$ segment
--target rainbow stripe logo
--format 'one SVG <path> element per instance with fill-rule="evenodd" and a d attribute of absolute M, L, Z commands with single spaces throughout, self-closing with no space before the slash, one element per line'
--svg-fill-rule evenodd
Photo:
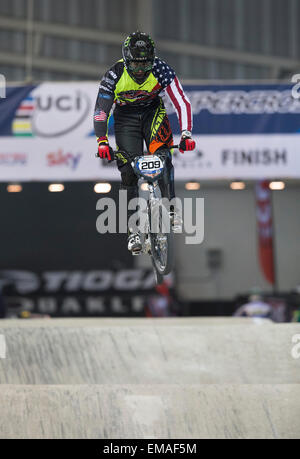
<path fill-rule="evenodd" d="M 12 131 L 14 136 L 20 136 L 33 137 L 32 120 L 35 107 L 35 103 L 33 97 L 29 96 L 22 101 L 16 112 L 16 114 L 12 124 Z"/>

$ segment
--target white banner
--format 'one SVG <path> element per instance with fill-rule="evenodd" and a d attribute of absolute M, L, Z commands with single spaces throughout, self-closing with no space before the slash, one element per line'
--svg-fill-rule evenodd
<path fill-rule="evenodd" d="M 175 177 L 180 180 L 201 179 L 245 179 L 284 178 L 300 178 L 300 155 L 297 147 L 298 139 L 298 135 L 281 134 L 279 135 L 240 135 L 230 136 L 226 135 L 212 136 L 195 136 L 197 148 L 195 152 L 175 153 L 173 162 L 175 167 Z"/>
<path fill-rule="evenodd" d="M 296 178 L 300 176 L 300 154 L 295 143 L 295 135 L 275 135 L 261 136 L 243 135 L 239 136 L 196 136 L 197 149 L 193 152 L 186 152 L 182 155 L 178 150 L 174 151 L 173 159 L 176 180 L 229 179 Z M 56 139 L 50 140 L 40 139 L 26 138 L 21 142 L 22 148 L 16 147 L 20 142 L 7 138 L 1 141 L 0 164 L 0 181 L 49 181 L 58 180 L 62 181 L 85 180 L 118 180 L 120 175 L 114 162 L 110 164 L 95 157 L 96 143 L 94 138 L 89 138 L 82 140 L 80 145 L 74 138 L 70 138 L 67 142 Z M 111 145 L 116 145 L 112 140 Z M 175 142 L 180 140 L 176 137 Z"/>
<path fill-rule="evenodd" d="M 98 83 L 44 83 L 35 87 L 25 87 L 8 90 L 6 99 L 1 99 L 0 110 L 0 181 L 30 181 L 119 180 L 120 175 L 114 163 L 110 164 L 94 157 L 98 147 L 93 131 L 93 112 L 98 90 Z M 216 115 L 205 111 L 207 107 L 194 116 L 194 128 L 197 150 L 183 155 L 175 151 L 173 157 L 176 180 L 231 179 L 300 178 L 300 132 L 276 132 L 277 128 L 284 125 L 279 123 L 277 113 L 270 115 L 255 115 L 261 127 L 264 120 L 268 120 L 269 131 L 262 133 L 249 132 L 242 134 L 232 133 L 232 127 L 236 126 L 236 117 L 243 116 L 241 129 L 249 129 L 248 116 L 253 124 L 253 114 L 231 114 L 227 116 L 228 134 L 217 133 L 221 125 Z M 212 134 L 199 133 L 203 126 L 201 115 L 205 121 L 210 115 L 214 121 L 216 129 Z M 299 115 L 289 115 L 297 128 Z M 283 118 L 286 122 L 284 126 L 288 131 L 290 118 Z M 114 136 L 110 135 L 111 146 L 115 147 Z M 174 141 L 178 144 L 179 138 L 176 134 Z M 199 93 L 207 94 L 204 90 L 199 89 Z"/>

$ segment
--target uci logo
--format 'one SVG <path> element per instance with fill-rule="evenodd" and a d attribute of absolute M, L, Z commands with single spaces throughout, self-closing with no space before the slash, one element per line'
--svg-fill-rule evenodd
<path fill-rule="evenodd" d="M 58 137 L 69 133 L 80 126 L 89 115 L 91 105 L 90 100 L 87 94 L 73 87 L 68 87 L 67 85 L 58 83 L 54 85 L 42 84 L 32 91 L 31 96 L 33 99 L 34 108 L 31 121 L 33 134 L 40 137 Z"/>
<path fill-rule="evenodd" d="M 54 108 L 61 111 L 80 110 L 82 102 L 82 99 L 79 93 L 73 97 L 65 95 L 60 96 L 56 98 L 50 95 L 46 96 L 40 96 L 36 97 L 36 106 L 37 110 L 44 111 L 48 111 Z"/>

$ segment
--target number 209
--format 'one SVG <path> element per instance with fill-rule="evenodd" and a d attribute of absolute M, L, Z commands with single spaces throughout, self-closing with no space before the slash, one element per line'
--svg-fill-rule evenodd
<path fill-rule="evenodd" d="M 152 169 L 156 169 L 160 168 L 161 165 L 159 160 L 155 160 L 157 161 L 150 161 L 142 162 L 142 165 L 141 170 Z"/>

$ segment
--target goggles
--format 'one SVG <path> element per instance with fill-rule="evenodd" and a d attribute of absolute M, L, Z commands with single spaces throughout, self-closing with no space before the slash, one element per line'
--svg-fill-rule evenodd
<path fill-rule="evenodd" d="M 147 72 L 151 70 L 153 66 L 153 63 L 150 61 L 131 61 L 128 66 L 129 70 L 133 72 L 138 72 L 140 71 Z"/>

